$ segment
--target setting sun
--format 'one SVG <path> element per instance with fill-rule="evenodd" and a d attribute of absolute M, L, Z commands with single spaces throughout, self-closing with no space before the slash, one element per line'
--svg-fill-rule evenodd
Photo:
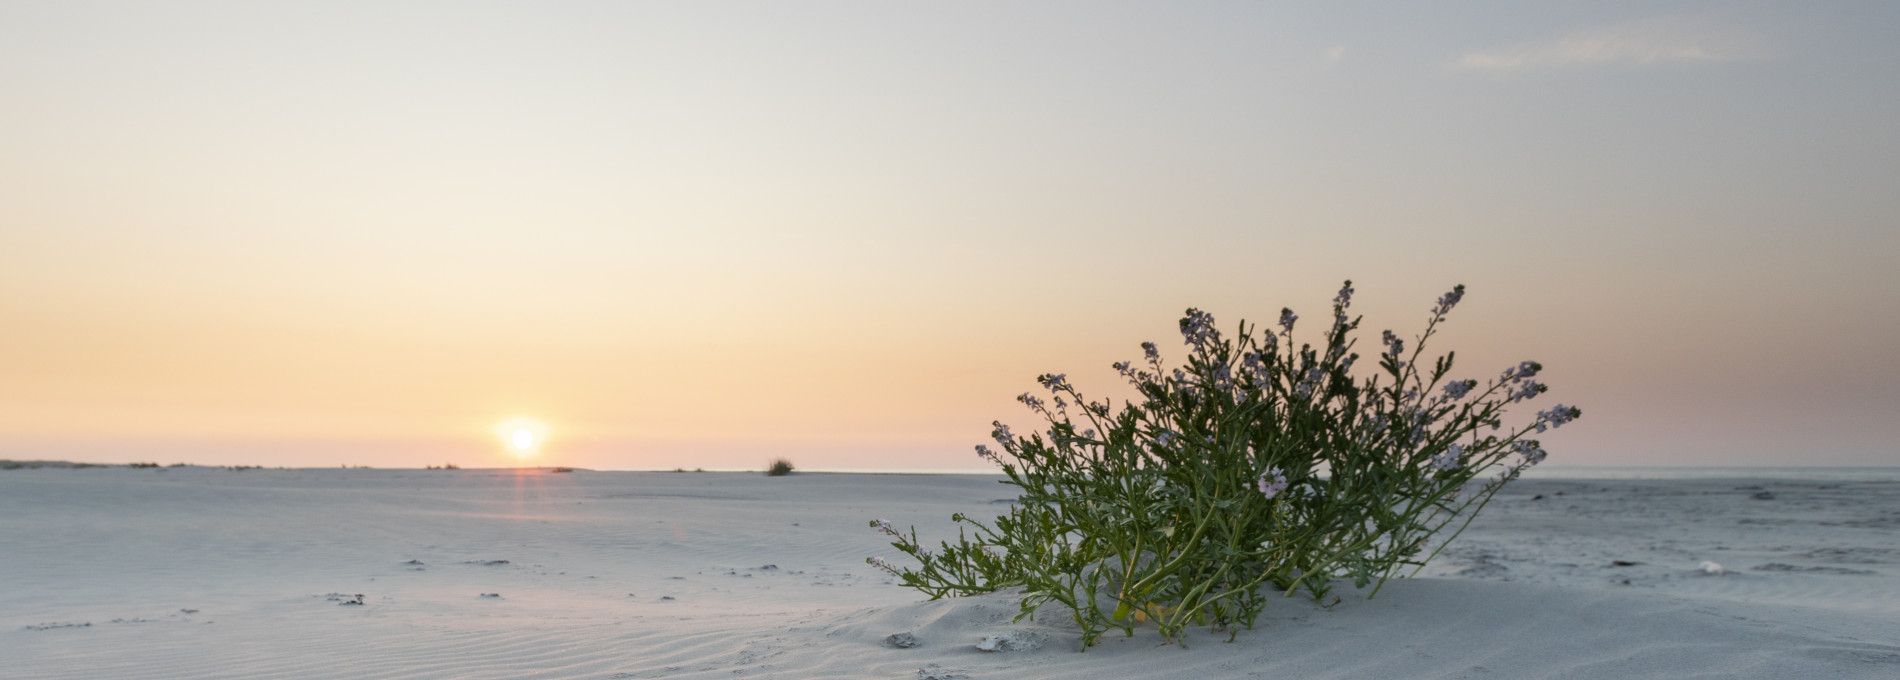
<path fill-rule="evenodd" d="M 512 419 L 502 423 L 496 428 L 506 448 L 520 459 L 530 457 L 538 453 L 545 442 L 547 427 L 540 422 L 528 419 Z"/>

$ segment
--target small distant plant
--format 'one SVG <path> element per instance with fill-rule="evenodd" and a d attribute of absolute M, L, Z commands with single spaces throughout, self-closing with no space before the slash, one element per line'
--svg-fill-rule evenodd
<path fill-rule="evenodd" d="M 1044 431 L 1018 436 L 1001 422 L 993 423 L 996 447 L 977 445 L 977 455 L 998 466 L 1020 495 L 1008 512 L 987 523 L 958 513 L 959 535 L 934 546 L 879 519 L 870 523 L 914 562 L 900 567 L 873 556 L 867 561 L 934 599 L 1021 587 L 1020 620 L 1053 602 L 1070 611 L 1087 648 L 1111 628 L 1132 635 L 1136 625 L 1150 621 L 1172 642 L 1191 624 L 1218 630 L 1252 626 L 1272 592 L 1326 598 L 1341 579 L 1372 592 L 1406 568 L 1414 574 L 1460 533 L 1503 485 L 1546 457 L 1537 435 L 1579 418 L 1580 409 L 1559 404 L 1522 423 L 1506 425 L 1506 410 L 1545 392 L 1539 363 L 1524 361 L 1485 381 L 1452 377 L 1453 353 L 1426 358 L 1424 347 L 1465 293 L 1460 285 L 1438 299 L 1421 334 L 1407 340 L 1386 330 L 1375 370 L 1356 376 L 1355 332 L 1361 320 L 1347 314 L 1354 291 L 1349 280 L 1334 300 L 1332 321 L 1318 345 L 1294 343 L 1295 312 L 1283 308 L 1275 328 L 1241 323 L 1229 338 L 1206 312 L 1190 308 L 1178 324 L 1189 353 L 1184 364 L 1169 368 L 1154 343 L 1142 343 L 1144 361 L 1113 364 L 1138 395 L 1128 402 L 1090 401 L 1059 373 L 1037 377 L 1048 398 L 1027 392 L 1017 399 L 1045 421 Z"/>
<path fill-rule="evenodd" d="M 785 476 L 790 474 L 795 470 L 793 465 L 788 459 L 780 458 L 773 461 L 766 471 L 765 475 L 772 476 Z"/>
<path fill-rule="evenodd" d="M 154 462 L 135 462 L 127 464 L 127 468 L 140 469 L 160 468 L 160 465 Z"/>

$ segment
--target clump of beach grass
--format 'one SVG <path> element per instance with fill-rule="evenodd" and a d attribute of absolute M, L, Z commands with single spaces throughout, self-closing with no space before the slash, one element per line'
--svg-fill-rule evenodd
<path fill-rule="evenodd" d="M 1357 318 L 1348 314 L 1354 290 L 1349 280 L 1334 299 L 1331 322 L 1317 344 L 1295 341 L 1296 313 L 1285 308 L 1270 328 L 1241 322 L 1227 337 L 1207 312 L 1190 308 L 1178 324 L 1188 352 L 1185 364 L 1168 367 L 1155 343 L 1142 343 L 1143 361 L 1113 364 L 1138 395 L 1120 404 L 1087 398 L 1060 373 L 1038 376 L 1044 394 L 1025 393 L 1017 399 L 1044 422 L 1041 431 L 1019 436 L 1003 423 L 993 422 L 994 445 L 977 445 L 978 456 L 999 467 L 1019 496 L 1007 512 L 987 522 L 958 514 L 959 536 L 930 546 L 912 527 L 905 532 L 880 519 L 870 523 L 911 560 L 901 567 L 874 556 L 867 561 L 934 599 L 1012 589 L 1021 590 L 1019 620 L 1052 603 L 1066 609 L 1081 630 L 1084 649 L 1111 628 L 1132 635 L 1137 625 L 1152 621 L 1165 639 L 1177 641 L 1189 625 L 1218 630 L 1252 626 L 1273 592 L 1327 598 L 1339 581 L 1372 591 L 1403 572 L 1416 573 L 1470 522 L 1502 486 L 1547 455 L 1536 436 L 1572 421 L 1582 411 L 1562 404 L 1507 422 L 1507 411 L 1546 392 L 1538 362 L 1522 361 L 1483 381 L 1454 376 L 1453 353 L 1428 358 L 1423 349 L 1466 292 L 1460 285 L 1438 298 L 1421 333 L 1406 339 L 1385 330 L 1374 370 L 1355 374 Z"/>

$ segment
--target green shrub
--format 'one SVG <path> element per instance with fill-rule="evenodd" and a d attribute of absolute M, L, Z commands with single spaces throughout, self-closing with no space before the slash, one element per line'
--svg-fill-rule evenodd
<path fill-rule="evenodd" d="M 766 475 L 771 476 L 785 476 L 791 474 L 794 470 L 793 464 L 787 459 L 781 458 L 773 461 L 766 471 Z"/>
<path fill-rule="evenodd" d="M 1505 484 L 1546 455 L 1533 435 L 1567 423 L 1581 411 L 1561 404 L 1515 425 L 1504 422 L 1507 408 L 1545 392 L 1537 362 L 1524 362 L 1485 382 L 1451 377 L 1453 354 L 1426 359 L 1423 348 L 1465 292 L 1461 285 L 1440 298 L 1412 345 L 1387 330 L 1375 371 L 1354 375 L 1356 318 L 1347 315 L 1353 291 L 1349 280 L 1334 301 L 1332 322 L 1319 346 L 1293 342 L 1297 314 L 1285 309 L 1274 329 L 1240 324 L 1231 338 L 1220 333 L 1209 314 L 1191 308 L 1178 324 L 1189 351 L 1185 365 L 1169 369 L 1153 343 L 1143 343 L 1145 362 L 1114 364 L 1139 396 L 1120 405 L 1088 399 L 1058 373 L 1038 377 L 1048 398 L 1026 393 L 1017 399 L 1046 421 L 1043 431 L 1021 436 L 994 422 L 995 449 L 978 445 L 977 454 L 998 465 L 1020 495 L 1008 512 L 987 523 L 958 514 L 959 536 L 934 546 L 879 519 L 871 523 L 915 562 L 901 567 L 874 557 L 868 561 L 932 598 L 1022 588 L 1020 620 L 1052 602 L 1069 611 L 1087 647 L 1112 628 L 1132 635 L 1135 625 L 1153 621 L 1164 638 L 1176 641 L 1187 626 L 1251 627 L 1272 592 L 1325 598 L 1340 579 L 1373 591 L 1402 570 L 1422 568 Z"/>

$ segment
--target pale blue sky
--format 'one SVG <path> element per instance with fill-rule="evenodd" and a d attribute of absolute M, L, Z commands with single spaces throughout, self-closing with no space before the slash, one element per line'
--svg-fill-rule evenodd
<path fill-rule="evenodd" d="M 745 466 L 789 450 L 808 467 L 968 468 L 992 417 L 1028 422 L 1010 401 L 1039 371 L 1068 370 L 1083 387 L 1113 385 L 1108 363 L 1169 334 L 1182 307 L 1202 306 L 1228 322 L 1293 306 L 1317 317 L 1341 278 L 1357 279 L 1369 327 L 1411 331 L 1434 296 L 1456 281 L 1473 289 L 1447 341 L 1475 377 L 1526 357 L 1546 362 L 1554 399 L 1584 405 L 1588 417 L 1548 443 L 1566 464 L 1900 464 L 1900 362 L 1890 348 L 1900 321 L 1900 7 L 1889 3 L 1285 4 L 1271 3 L 6 3 L 0 12 L 0 399 L 0 456 L 329 465 L 489 461 L 489 424 L 518 415 L 549 422 L 552 458 L 595 467 Z"/>

